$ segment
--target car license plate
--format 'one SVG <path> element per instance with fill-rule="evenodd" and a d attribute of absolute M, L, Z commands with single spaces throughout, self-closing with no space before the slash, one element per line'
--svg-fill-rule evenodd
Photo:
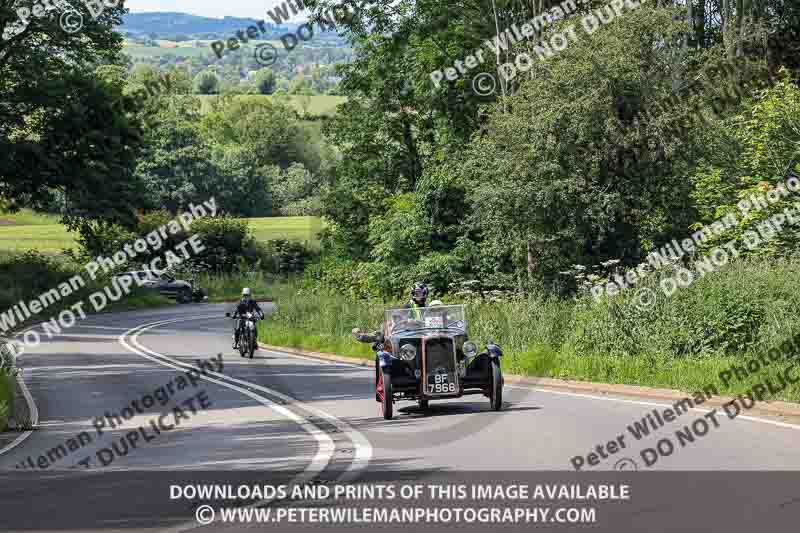
<path fill-rule="evenodd" d="M 450 381 L 450 376 L 447 374 L 436 374 L 429 377 L 429 388 L 432 393 L 456 393 L 456 386 L 454 382 Z"/>

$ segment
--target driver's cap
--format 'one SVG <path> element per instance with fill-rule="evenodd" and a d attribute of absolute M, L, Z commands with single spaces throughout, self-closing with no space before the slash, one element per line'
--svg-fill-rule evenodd
<path fill-rule="evenodd" d="M 251 289 L 246 287 L 242 289 L 242 295 L 245 296 L 245 295 L 247 296 L 251 295 Z"/>

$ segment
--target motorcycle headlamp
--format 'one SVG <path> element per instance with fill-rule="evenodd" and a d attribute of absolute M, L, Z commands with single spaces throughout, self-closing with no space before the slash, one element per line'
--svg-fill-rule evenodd
<path fill-rule="evenodd" d="M 468 341 L 464 343 L 463 348 L 464 354 L 468 357 L 472 358 L 473 357 L 477 354 L 477 347 L 474 342 Z"/>
<path fill-rule="evenodd" d="M 415 347 L 410 344 L 406 344 L 401 347 L 400 352 L 400 358 L 406 361 L 410 361 L 415 359 L 417 351 Z"/>

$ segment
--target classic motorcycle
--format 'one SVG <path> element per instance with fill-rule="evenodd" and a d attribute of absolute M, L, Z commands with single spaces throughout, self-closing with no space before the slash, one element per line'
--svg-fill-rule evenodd
<path fill-rule="evenodd" d="M 238 347 L 241 357 L 247 357 L 248 353 L 250 358 L 254 358 L 253 357 L 257 342 L 256 335 L 256 330 L 255 323 L 260 318 L 251 312 L 247 312 L 240 318 L 233 319 L 243 321 L 242 330 L 239 336 L 239 342 Z M 226 317 L 231 317 L 231 313 L 226 313 Z"/>

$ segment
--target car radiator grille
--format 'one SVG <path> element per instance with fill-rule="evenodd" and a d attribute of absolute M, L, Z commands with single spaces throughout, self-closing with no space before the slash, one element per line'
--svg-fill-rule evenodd
<path fill-rule="evenodd" d="M 443 372 L 453 376 L 455 372 L 455 362 L 452 339 L 448 338 L 430 339 L 426 342 L 425 351 L 427 373 L 430 375 Z"/>

